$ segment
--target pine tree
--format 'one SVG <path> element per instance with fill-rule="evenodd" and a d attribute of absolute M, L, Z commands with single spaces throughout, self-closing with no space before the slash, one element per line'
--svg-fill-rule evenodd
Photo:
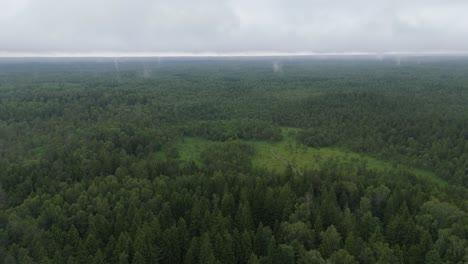
<path fill-rule="evenodd" d="M 225 232 L 223 236 L 224 240 L 223 247 L 223 254 L 224 258 L 222 260 L 223 263 L 230 264 L 234 264 L 236 260 L 233 249 L 233 239 L 231 235 L 226 231 Z"/>
<path fill-rule="evenodd" d="M 94 257 L 92 264 L 105 264 L 105 261 L 104 256 L 101 250 L 102 249 L 98 249 L 97 252 Z"/>
<path fill-rule="evenodd" d="M 221 212 L 222 212 L 224 216 L 233 216 L 235 212 L 235 201 L 234 197 L 228 190 L 224 191 L 223 196 L 221 202 Z"/>
<path fill-rule="evenodd" d="M 253 228 L 252 213 L 251 215 L 250 207 L 248 203 L 240 203 L 239 206 L 236 217 L 237 225 L 240 231 L 241 230 L 252 230 Z"/>
<path fill-rule="evenodd" d="M 350 209 L 348 208 L 350 207 L 346 207 L 343 213 L 343 216 L 341 221 L 339 225 L 339 229 L 340 233 L 345 234 L 347 234 L 355 229 L 356 220 L 354 215 L 352 214 Z"/>
<path fill-rule="evenodd" d="M 299 258 L 298 263 L 299 264 L 326 264 L 326 262 L 322 257 L 319 251 L 315 250 L 308 250 L 304 255 Z"/>
<path fill-rule="evenodd" d="M 114 250 L 113 253 L 114 256 L 119 256 L 122 254 L 124 254 L 128 256 L 129 252 L 130 240 L 130 238 L 127 232 L 123 232 L 122 234 L 121 232 L 118 239 Z"/>
<path fill-rule="evenodd" d="M 200 202 L 196 198 L 193 204 L 190 216 L 190 232 L 192 236 L 199 236 L 200 234 L 202 223 L 202 215 Z"/>
<path fill-rule="evenodd" d="M 273 254 L 273 264 L 294 264 L 295 258 L 294 250 L 291 246 L 283 244 L 279 244 L 275 252 Z"/>
<path fill-rule="evenodd" d="M 333 264 L 358 264 L 358 263 L 353 256 L 349 254 L 346 250 L 342 249 L 339 249 L 339 250 L 333 253 L 330 257 L 328 261 Z"/>
<path fill-rule="evenodd" d="M 75 252 L 78 248 L 79 249 L 81 243 L 81 239 L 79 235 L 78 231 L 74 225 L 72 225 L 69 230 L 68 233 L 67 241 L 74 250 L 75 248 Z"/>
<path fill-rule="evenodd" d="M 129 255 L 126 253 L 121 253 L 120 255 L 119 253 L 118 259 L 118 263 L 121 264 L 129 264 Z"/>
<path fill-rule="evenodd" d="M 147 262 L 145 260 L 144 256 L 138 251 L 134 254 L 132 264 L 146 264 Z"/>
<path fill-rule="evenodd" d="M 252 253 L 253 247 L 252 242 L 252 238 L 250 234 L 247 230 L 244 230 L 241 235 L 240 245 L 241 249 L 240 256 L 237 256 L 240 258 L 243 263 L 247 262 L 250 257 L 250 256 Z"/>
<path fill-rule="evenodd" d="M 248 264 L 260 264 L 260 262 L 257 256 L 258 255 L 256 255 L 253 253 L 252 253 L 247 263 Z"/>
<path fill-rule="evenodd" d="M 259 256 L 263 256 L 267 255 L 268 250 L 269 242 L 270 241 L 272 236 L 272 232 L 270 228 L 268 227 L 263 227 L 263 223 L 260 223 L 255 234 L 253 245 L 253 249 L 255 253 Z"/>
<path fill-rule="evenodd" d="M 184 252 L 186 252 L 189 246 L 190 241 L 189 238 L 189 233 L 186 221 L 181 217 L 178 222 L 177 225 L 177 240 L 181 254 Z M 181 255 L 180 257 L 182 258 L 183 256 Z"/>
<path fill-rule="evenodd" d="M 88 256 L 94 256 L 99 248 L 99 243 L 97 239 L 95 237 L 93 233 L 90 233 L 87 237 L 85 243 L 85 248 Z"/>
<path fill-rule="evenodd" d="M 331 225 L 326 231 L 321 233 L 321 237 L 320 252 L 321 252 L 323 256 L 327 257 L 331 256 L 331 254 L 341 248 L 342 239 L 341 236 L 333 225 Z"/>
<path fill-rule="evenodd" d="M 194 264 L 198 263 L 198 252 L 200 251 L 199 240 L 197 237 L 193 237 L 191 241 L 188 249 L 184 257 L 184 264 Z"/>
<path fill-rule="evenodd" d="M 356 236 L 354 232 L 350 232 L 352 233 L 349 233 L 345 241 L 344 249 L 356 257 L 359 256 L 361 251 L 364 246 L 364 242 L 361 237 Z"/>
<path fill-rule="evenodd" d="M 200 263 L 212 264 L 216 264 L 217 263 L 212 247 L 208 233 L 204 233 L 201 238 L 200 245 Z"/>

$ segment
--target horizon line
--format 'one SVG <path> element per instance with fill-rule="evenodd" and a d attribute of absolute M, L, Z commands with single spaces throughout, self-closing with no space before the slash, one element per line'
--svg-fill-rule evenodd
<path fill-rule="evenodd" d="M 41 52 L 37 53 L 31 52 L 5 52 L 0 51 L 0 58 L 116 58 L 118 57 L 125 58 L 176 57 L 278 57 L 311 56 L 377 56 L 375 57 L 384 56 L 468 56 L 468 51 L 441 51 L 419 52 L 397 52 L 399 51 L 391 52 L 84 52 L 80 53 L 76 52 Z"/>

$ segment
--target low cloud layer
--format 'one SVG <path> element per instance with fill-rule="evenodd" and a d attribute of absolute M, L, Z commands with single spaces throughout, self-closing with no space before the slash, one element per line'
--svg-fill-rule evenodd
<path fill-rule="evenodd" d="M 468 1 L 460 0 L 317 0 L 134 0 L 0 0 L 0 54 L 23 53 L 179 53 L 218 53 L 222 54 L 239 53 L 337 53 L 362 52 L 376 53 L 391 52 L 468 52 Z"/>

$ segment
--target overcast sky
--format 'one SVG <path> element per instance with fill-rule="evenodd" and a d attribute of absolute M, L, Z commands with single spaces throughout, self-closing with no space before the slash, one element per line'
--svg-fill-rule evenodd
<path fill-rule="evenodd" d="M 111 54 L 138 53 L 143 54 L 212 53 L 216 54 L 295 53 L 330 53 L 441 52 L 468 52 L 468 0 L 462 0 L 179 0 L 0 0 L 0 55 L 17 54 Z"/>

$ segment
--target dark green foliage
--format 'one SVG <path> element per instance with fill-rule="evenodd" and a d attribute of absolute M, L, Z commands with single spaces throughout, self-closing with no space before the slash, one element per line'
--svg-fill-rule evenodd
<path fill-rule="evenodd" d="M 72 62 L 0 63 L 0 263 L 233 263 L 269 264 L 298 263 L 463 263 L 468 261 L 467 185 L 468 165 L 468 63 L 464 60 L 440 60 L 422 59 L 423 63 L 397 67 L 389 62 L 331 60 L 295 59 L 284 63 L 281 76 L 271 71 L 271 58 L 260 59 L 196 60 L 169 59 L 161 65 L 149 59 L 145 64 L 154 73 L 143 78 L 141 61 L 132 58 L 122 64 L 119 72 L 113 71 L 113 62 Z M 253 145 L 260 140 L 275 144 L 282 139 L 280 126 L 297 127 L 298 147 L 302 143 L 315 147 L 334 147 L 363 153 L 393 162 L 396 168 L 378 171 L 368 169 L 365 164 L 351 164 L 340 159 L 319 157 L 327 160 L 313 169 L 289 166 L 285 173 L 255 167 L 252 162 L 259 155 Z M 199 151 L 200 161 L 188 161 L 176 143 L 195 136 L 213 141 Z M 430 171 L 448 183 L 439 185 L 400 169 L 399 163 Z"/>
<path fill-rule="evenodd" d="M 382 158 L 417 167 L 432 170 L 445 179 L 453 183 L 468 186 L 467 178 L 468 158 L 466 141 L 468 137 L 468 121 L 459 108 L 453 105 L 447 105 L 443 98 L 448 98 L 452 87 L 448 86 L 444 96 L 436 95 L 427 90 L 425 94 L 417 90 L 406 91 L 400 94 L 396 91 L 387 91 L 380 89 L 373 91 L 332 93 L 319 96 L 315 96 L 282 108 L 297 112 L 310 112 L 312 116 L 304 116 L 279 122 L 280 124 L 305 128 L 297 137 L 304 144 L 315 147 L 324 147 L 339 146 L 355 151 L 373 154 Z"/>
<path fill-rule="evenodd" d="M 242 120 L 223 121 L 225 120 L 211 121 L 200 121 L 193 124 L 185 130 L 185 134 L 189 136 L 194 136 L 216 141 L 225 141 L 231 139 L 258 140 L 262 140 L 277 141 L 281 139 L 281 131 L 279 127 L 275 126 L 268 122 L 260 120 L 248 119 L 240 119 Z"/>

